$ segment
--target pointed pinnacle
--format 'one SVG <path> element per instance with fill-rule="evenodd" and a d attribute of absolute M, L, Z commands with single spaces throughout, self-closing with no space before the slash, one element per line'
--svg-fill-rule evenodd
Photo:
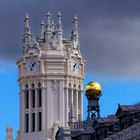
<path fill-rule="evenodd" d="M 40 25 L 44 25 L 44 22 L 43 19 Z"/>
<path fill-rule="evenodd" d="M 52 20 L 52 25 L 55 25 L 54 20 Z"/>
<path fill-rule="evenodd" d="M 28 14 L 26 14 L 24 19 L 29 19 L 29 18 Z"/>
<path fill-rule="evenodd" d="M 78 20 L 78 18 L 76 14 L 73 19 L 74 20 Z"/>
<path fill-rule="evenodd" d="M 50 16 L 50 13 L 49 10 L 46 16 Z"/>
<path fill-rule="evenodd" d="M 59 17 L 63 16 L 62 15 L 59 9 L 58 16 Z"/>

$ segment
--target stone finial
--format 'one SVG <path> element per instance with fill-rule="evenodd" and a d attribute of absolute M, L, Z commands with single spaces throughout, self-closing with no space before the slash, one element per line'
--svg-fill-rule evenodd
<path fill-rule="evenodd" d="M 24 33 L 23 44 L 24 42 L 23 47 L 23 53 L 26 53 L 29 47 L 30 47 L 31 35 L 32 37 L 29 23 L 29 17 L 27 13 L 24 19 Z"/>
<path fill-rule="evenodd" d="M 62 27 L 61 18 L 62 16 L 60 11 L 59 11 L 57 16 L 58 18 L 57 29 L 58 43 L 58 44 L 62 44 L 62 40 L 63 32 Z"/>
<path fill-rule="evenodd" d="M 29 23 L 29 17 L 27 13 L 24 19 L 24 33 L 27 34 L 31 34 Z"/>
<path fill-rule="evenodd" d="M 73 19 L 74 20 L 76 20 L 77 22 L 78 18 L 76 14 Z"/>
<path fill-rule="evenodd" d="M 51 16 L 49 10 L 47 14 L 46 17 L 47 15 L 47 20 L 46 29 L 45 36 L 46 42 L 50 42 L 52 33 L 51 24 Z"/>
<path fill-rule="evenodd" d="M 29 17 L 28 14 L 26 14 L 24 19 L 26 20 L 30 18 Z"/>
<path fill-rule="evenodd" d="M 46 16 L 47 16 L 47 31 L 50 31 L 51 29 L 51 16 L 49 10 Z"/>

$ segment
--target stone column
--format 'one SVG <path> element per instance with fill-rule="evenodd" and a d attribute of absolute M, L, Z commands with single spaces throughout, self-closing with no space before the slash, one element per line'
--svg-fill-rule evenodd
<path fill-rule="evenodd" d="M 20 130 L 23 134 L 25 130 L 25 90 L 21 90 L 20 95 Z"/>
<path fill-rule="evenodd" d="M 41 92 L 42 94 L 41 99 L 42 97 L 42 102 L 41 107 L 42 105 L 41 109 L 42 107 L 42 127 L 44 131 L 45 129 L 47 124 L 45 123 L 47 123 L 46 120 L 46 115 L 45 117 L 46 109 L 46 101 L 45 103 L 46 97 L 46 93 L 45 95 L 46 88 L 42 87 Z"/>
<path fill-rule="evenodd" d="M 78 122 L 78 116 L 79 112 L 78 105 L 79 100 L 78 99 L 78 91 L 77 89 L 75 95 L 76 93 L 76 119 Z"/>
<path fill-rule="evenodd" d="M 68 127 L 69 115 L 69 94 L 68 96 L 69 92 L 69 90 L 70 89 L 66 88 L 66 113 L 65 111 L 66 115 L 66 120 L 67 124 L 66 124 Z"/>
<path fill-rule="evenodd" d="M 83 121 L 83 93 L 82 95 L 83 91 L 81 89 L 80 93 L 81 101 L 81 118 Z"/>
<path fill-rule="evenodd" d="M 59 84 L 59 88 L 60 86 L 59 91 L 59 115 L 60 123 L 63 127 L 64 125 L 64 121 L 65 123 L 64 117 L 65 119 L 64 115 L 65 117 L 64 111 L 64 107 L 65 109 L 64 104 L 64 81 L 60 81 Z"/>
<path fill-rule="evenodd" d="M 46 98 L 46 106 L 47 104 L 46 108 L 44 105 L 43 108 L 45 108 L 45 113 L 46 115 L 44 116 L 47 116 L 47 120 L 46 125 L 47 123 L 47 128 L 50 128 L 51 126 L 51 111 L 50 104 L 51 106 L 50 100 L 51 102 L 51 97 L 50 90 L 51 92 L 50 86 L 51 88 L 50 84 L 51 86 L 51 81 L 48 80 L 47 83 Z"/>
<path fill-rule="evenodd" d="M 73 104 L 73 89 L 71 89 L 71 104 Z"/>
<path fill-rule="evenodd" d="M 83 103 L 82 105 L 83 101 L 82 90 L 79 90 L 78 93 L 78 100 L 79 100 L 78 104 L 78 108 L 79 112 L 78 110 L 79 117 L 79 120 L 83 120 Z M 79 113 L 80 113 L 80 114 L 79 115 Z"/>

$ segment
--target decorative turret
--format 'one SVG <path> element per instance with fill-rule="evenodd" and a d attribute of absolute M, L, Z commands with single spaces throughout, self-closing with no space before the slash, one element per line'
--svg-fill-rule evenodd
<path fill-rule="evenodd" d="M 60 45 L 62 42 L 62 36 L 63 32 L 62 28 L 61 17 L 62 16 L 60 10 L 57 16 L 58 18 L 57 30 L 58 42 Z"/>
<path fill-rule="evenodd" d="M 48 14 L 45 16 L 47 16 L 47 20 L 46 31 L 46 42 L 49 42 L 51 39 L 52 30 L 51 29 L 51 17 L 49 11 Z"/>
<path fill-rule="evenodd" d="M 75 15 L 72 21 L 73 22 L 73 26 L 71 38 L 73 46 L 74 49 L 78 49 L 79 50 L 78 48 L 79 44 L 79 39 L 78 28 L 78 24 L 77 23 L 78 19 L 76 15 Z"/>
<path fill-rule="evenodd" d="M 32 37 L 29 24 L 29 19 L 28 14 L 27 14 L 24 19 L 24 32 L 23 45 L 23 54 L 27 52 L 28 48 L 30 47 L 31 41 L 31 35 Z"/>
<path fill-rule="evenodd" d="M 81 55 L 80 52 L 79 46 L 78 31 L 78 27 L 77 23 L 78 19 L 75 15 L 72 21 L 73 23 L 71 39 L 70 40 L 64 39 L 63 41 L 63 35 L 62 22 L 61 20 L 62 16 L 60 11 L 59 10 L 57 17 L 57 25 L 55 26 L 54 22 L 50 13 L 49 11 L 47 14 L 47 20 L 45 24 L 43 20 L 41 24 L 41 30 L 40 34 L 36 37 L 36 42 L 37 42 L 39 47 L 36 48 L 41 48 L 36 50 L 40 50 L 42 51 L 51 50 L 60 50 L 62 54 L 65 44 L 69 45 L 71 46 L 66 48 L 69 48 L 74 49 L 74 53 L 77 54 Z M 24 31 L 23 48 L 23 54 L 25 54 L 29 53 L 29 50 L 31 50 L 33 51 L 34 47 L 35 49 L 34 44 L 33 37 L 32 37 L 29 24 L 29 18 L 27 14 L 24 19 Z M 40 47 L 40 45 L 43 45 L 43 47 Z M 45 43 L 47 44 L 42 44 Z"/>
<path fill-rule="evenodd" d="M 41 39 L 45 39 L 45 25 L 43 19 L 40 25 L 41 25 L 41 34 L 40 35 Z"/>
<path fill-rule="evenodd" d="M 53 19 L 52 22 L 51 29 L 53 33 L 55 30 L 55 24 Z"/>
<path fill-rule="evenodd" d="M 78 32 L 78 23 L 77 25 L 78 21 L 77 23 L 78 20 L 77 15 L 75 15 L 72 21 L 73 23 L 72 36 L 72 40 L 78 40 L 79 35 Z"/>

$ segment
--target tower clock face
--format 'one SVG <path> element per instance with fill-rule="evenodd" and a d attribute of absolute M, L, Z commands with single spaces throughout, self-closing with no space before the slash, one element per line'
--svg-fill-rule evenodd
<path fill-rule="evenodd" d="M 31 72 L 36 72 L 38 70 L 39 66 L 39 64 L 37 60 L 30 60 L 28 63 L 28 71 Z"/>
<path fill-rule="evenodd" d="M 71 66 L 71 72 L 76 75 L 78 74 L 79 66 L 78 65 L 78 61 L 74 59 L 71 59 L 70 68 Z"/>

